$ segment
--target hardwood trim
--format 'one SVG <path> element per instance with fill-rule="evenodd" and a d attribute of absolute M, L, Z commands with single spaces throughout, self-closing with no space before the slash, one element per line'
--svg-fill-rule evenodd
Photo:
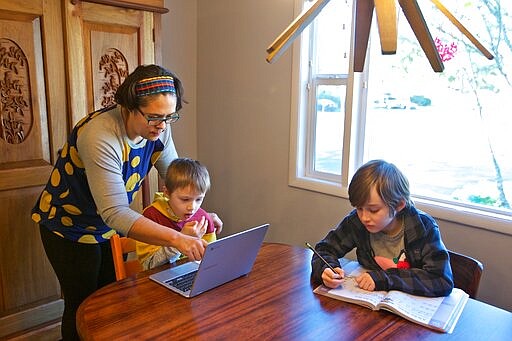
<path fill-rule="evenodd" d="M 123 1 L 119 0 L 70 0 L 71 4 L 76 5 L 82 1 L 87 2 L 106 5 L 130 9 L 146 11 L 164 14 L 169 12 L 169 9 L 163 7 L 155 6 L 144 4 L 128 2 Z"/>
<path fill-rule="evenodd" d="M 64 301 L 61 299 L 42 305 L 0 318 L 0 339 L 11 334 L 16 333 L 22 330 L 26 330 L 61 318 L 64 308 Z"/>
<path fill-rule="evenodd" d="M 11 190 L 22 187 L 43 186 L 46 184 L 53 168 L 53 165 L 46 165 L 35 165 L 31 167 L 17 167 L 17 165 L 13 165 L 13 168 L 4 170 L 0 169 L 0 187 L 2 191 Z"/>

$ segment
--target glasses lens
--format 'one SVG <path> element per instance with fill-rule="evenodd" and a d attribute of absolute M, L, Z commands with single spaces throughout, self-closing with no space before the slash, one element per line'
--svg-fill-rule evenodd
<path fill-rule="evenodd" d="M 159 120 L 161 119 L 156 120 L 152 119 L 148 119 L 148 125 L 152 126 L 156 126 L 160 125 L 162 122 L 166 122 L 163 120 Z"/>
<path fill-rule="evenodd" d="M 144 113 L 139 109 L 137 108 L 138 110 L 144 117 L 147 121 L 149 126 L 157 126 L 164 122 L 167 124 L 173 123 L 177 121 L 180 117 L 179 113 L 176 112 L 171 114 L 164 117 L 158 116 L 160 117 L 155 117 Z"/>
<path fill-rule="evenodd" d="M 174 123 L 179 120 L 180 116 L 178 112 L 171 114 L 169 118 L 168 119 L 167 123 Z"/>

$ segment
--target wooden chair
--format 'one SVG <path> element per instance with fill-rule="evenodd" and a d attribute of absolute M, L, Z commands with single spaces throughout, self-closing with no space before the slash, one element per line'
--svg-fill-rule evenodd
<path fill-rule="evenodd" d="M 477 295 L 480 281 L 483 270 L 483 264 L 479 261 L 471 257 L 448 250 L 453 274 L 454 286 L 463 290 L 472 298 L 475 299 Z"/>
<path fill-rule="evenodd" d="M 115 270 L 116 280 L 121 280 L 129 276 L 131 276 L 141 271 L 142 271 L 142 266 L 136 257 L 132 258 L 136 250 L 136 243 L 133 239 L 126 237 L 121 237 L 115 233 L 110 239 Z"/>

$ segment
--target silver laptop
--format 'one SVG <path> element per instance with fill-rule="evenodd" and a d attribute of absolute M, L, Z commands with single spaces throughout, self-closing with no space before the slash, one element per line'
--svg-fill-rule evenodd
<path fill-rule="evenodd" d="M 222 238 L 210 243 L 206 248 L 203 258 L 200 263 L 196 262 L 190 262 L 150 275 L 150 279 L 186 297 L 192 297 L 249 273 L 252 268 L 269 226 L 269 224 L 265 224 Z"/>

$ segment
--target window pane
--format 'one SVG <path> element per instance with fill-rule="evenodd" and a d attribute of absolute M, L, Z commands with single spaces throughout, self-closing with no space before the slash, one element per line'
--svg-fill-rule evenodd
<path fill-rule="evenodd" d="M 320 13 L 316 18 L 315 29 L 314 47 L 316 58 L 315 64 L 316 74 L 347 74 L 349 71 L 349 57 L 350 49 L 352 0 L 332 0 Z"/>
<path fill-rule="evenodd" d="M 450 11 L 459 19 L 471 17 L 469 28 L 487 48 L 496 54 L 496 59 L 489 61 L 438 10 L 427 5 L 422 8 L 432 36 L 436 40 L 445 68 L 444 73 L 434 73 L 405 18 L 399 17 L 399 36 L 397 54 L 393 56 L 381 55 L 376 26 L 372 28 L 372 41 L 370 61 L 365 140 L 365 160 L 383 158 L 398 165 L 410 179 L 412 192 L 416 195 L 457 202 L 509 212 L 512 195 L 512 156 L 510 152 L 512 119 L 508 103 L 512 95 L 512 87 L 509 77 L 512 72 L 512 46 L 502 43 L 511 39 L 511 18 L 507 16 L 512 10 L 512 2 L 501 1 L 501 11 L 487 9 L 484 1 L 450 2 Z"/>
<path fill-rule="evenodd" d="M 314 166 L 315 171 L 341 175 L 341 164 L 343 144 L 343 129 L 344 119 L 346 86 L 340 85 L 320 85 L 317 87 L 316 110 L 316 126 L 315 137 L 316 135 Z"/>

